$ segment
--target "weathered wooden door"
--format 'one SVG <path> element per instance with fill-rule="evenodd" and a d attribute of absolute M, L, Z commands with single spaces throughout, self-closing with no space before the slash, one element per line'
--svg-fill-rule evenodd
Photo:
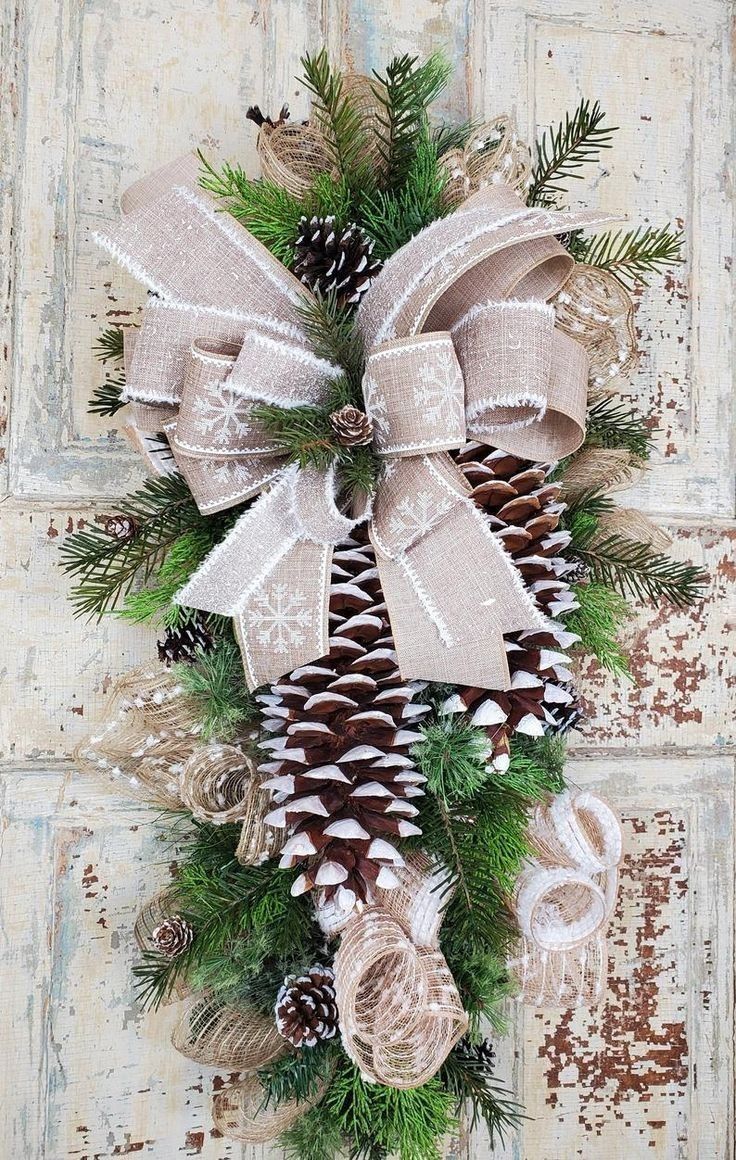
<path fill-rule="evenodd" d="M 504 1154 L 525 1160 L 676 1158 L 723 1160 L 732 1156 L 734 824 L 733 638 L 734 541 L 731 353 L 730 4 L 716 0 L 262 0 L 4 0 L 1 112 L 5 418 L 0 424 L 7 451 L 0 454 L 2 769 L 0 1060 L 3 1118 L 0 1155 L 8 1160 L 79 1160 L 141 1154 L 163 1160 L 267 1155 L 212 1136 L 208 1106 L 214 1080 L 168 1047 L 169 1013 L 140 1017 L 131 989 L 132 922 L 137 906 L 166 869 L 151 815 L 74 772 L 69 753 L 98 719 L 113 677 L 151 653 L 152 635 L 109 620 L 100 628 L 72 622 L 55 556 L 63 534 L 105 511 L 141 474 L 120 435 L 85 414 L 86 396 L 100 374 L 90 349 L 101 323 L 128 319 L 141 305 L 141 291 L 93 248 L 90 232 L 117 211 L 119 191 L 134 178 L 192 145 L 254 163 L 254 134 L 243 113 L 253 99 L 272 109 L 286 99 L 299 114 L 307 102 L 294 79 L 301 49 L 322 43 L 360 71 L 382 63 L 392 52 L 446 47 L 459 66 L 448 100 L 455 112 L 514 112 L 525 134 L 555 119 L 583 94 L 600 98 L 621 130 L 606 183 L 588 182 L 584 198 L 653 224 L 680 219 L 687 233 L 687 263 L 664 287 L 642 292 L 637 322 L 645 353 L 632 391 L 662 415 L 655 467 L 635 498 L 674 532 L 677 551 L 711 569 L 709 599 L 690 615 L 659 606 L 642 613 L 628 630 L 636 688 L 584 674 L 592 719 L 574 754 L 573 778 L 600 787 L 623 815 L 627 855 L 612 936 L 607 999 L 593 1012 L 514 1012 L 514 1033 L 500 1049 L 499 1074 L 509 1074 L 533 1118 Z M 486 1158 L 488 1145 L 478 1138 L 467 1155 Z"/>

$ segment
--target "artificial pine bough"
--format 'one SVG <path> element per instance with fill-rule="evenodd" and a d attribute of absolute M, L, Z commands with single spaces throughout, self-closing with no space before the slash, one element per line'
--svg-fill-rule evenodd
<path fill-rule="evenodd" d="M 167 414 L 157 419 L 126 393 L 121 329 L 103 331 L 96 353 L 118 367 L 94 393 L 89 410 L 110 418 L 122 411 L 155 473 L 110 519 L 67 537 L 62 558 L 78 615 L 116 614 L 157 627 L 162 670 L 141 669 L 118 695 L 112 720 L 81 760 L 111 773 L 135 769 L 135 784 L 158 785 L 178 863 L 175 879 L 143 912 L 135 929 L 143 954 L 136 970 L 142 1001 L 154 1005 L 193 995 L 175 1043 L 194 1058 L 248 1074 L 215 1099 L 216 1125 L 238 1139 L 257 1141 L 276 1135 L 294 1160 L 325 1160 L 340 1155 L 430 1160 L 461 1127 L 484 1121 L 494 1142 L 517 1125 L 522 1110 L 495 1075 L 491 1036 L 502 1034 L 504 1001 L 515 992 L 525 997 L 537 950 L 522 888 L 542 858 L 528 820 L 550 817 L 565 796 L 563 734 L 582 717 L 573 674 L 576 656 L 591 654 L 615 674 L 628 673 L 618 636 L 632 597 L 686 606 L 699 598 L 704 578 L 694 567 L 671 560 L 652 529 L 627 528 L 610 496 L 610 480 L 644 468 L 654 424 L 616 398 L 614 377 L 632 320 L 625 289 L 680 259 L 680 234 L 666 227 L 586 236 L 575 228 L 557 235 L 578 263 L 561 293 L 571 337 L 583 343 L 592 369 L 585 441 L 557 464 L 497 447 L 491 436 L 447 446 L 487 535 L 502 544 L 518 590 L 541 614 L 533 627 L 503 634 L 505 688 L 404 678 L 381 576 L 382 540 L 359 524 L 338 543 L 331 559 L 325 652 L 249 692 L 241 668 L 242 631 L 222 609 L 186 607 L 176 596 L 259 500 L 211 505 L 194 502 Z M 569 181 L 614 141 L 600 105 L 586 101 L 543 136 L 532 157 L 504 118 L 488 126 L 437 122 L 430 110 L 451 72 L 443 58 L 398 57 L 372 79 L 341 74 L 322 52 L 303 58 L 304 82 L 312 97 L 311 121 L 295 127 L 285 106 L 276 119 L 253 107 L 264 176 L 251 180 L 240 167 L 201 160 L 200 183 L 223 217 L 244 227 L 307 288 L 296 312 L 312 356 L 336 371 L 308 404 L 262 397 L 249 412 L 283 468 L 325 474 L 342 513 L 361 512 L 391 476 L 379 444 L 386 417 L 371 399 L 364 331 L 356 323 L 361 302 L 397 251 L 480 190 L 511 186 L 524 204 L 558 212 Z M 429 1011 L 448 1009 L 426 1034 L 446 1037 L 446 1048 L 420 1083 L 404 1079 L 416 1062 L 395 1057 L 416 1032 L 391 974 L 406 958 L 416 979 L 443 979 Z M 368 973 L 351 1008 L 349 952 L 359 928 L 377 914 L 391 953 Z M 249 435 L 235 395 L 223 387 L 225 425 Z M 307 625 L 284 584 L 278 595 L 298 634 Z M 596 288 L 596 312 L 574 285 L 582 270 Z M 437 400 L 427 374 L 421 403 L 430 418 Z M 283 641 L 278 628 L 262 630 L 277 655 Z M 231 470 L 215 451 L 212 472 Z"/>

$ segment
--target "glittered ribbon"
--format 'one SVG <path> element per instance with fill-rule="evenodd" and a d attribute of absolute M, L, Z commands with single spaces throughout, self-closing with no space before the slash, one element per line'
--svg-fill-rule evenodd
<path fill-rule="evenodd" d="M 473 438 L 530 458 L 555 459 L 576 450 L 583 438 L 589 360 L 582 346 L 558 328 L 547 300 L 561 290 L 574 262 L 553 235 L 611 220 L 588 211 L 555 213 L 525 206 L 510 190 L 493 186 L 470 197 L 456 213 L 431 225 L 392 257 L 362 300 L 356 319 L 366 345 L 365 407 L 373 422 L 376 450 L 385 462 L 369 526 L 403 676 L 495 688 L 509 686 L 503 633 L 543 627 L 543 616 L 519 580 L 517 571 L 469 497 L 467 485 L 447 453 Z M 128 430 L 156 470 L 167 470 L 155 448 L 155 432 L 161 429 L 201 511 L 211 514 L 259 496 L 176 597 L 181 604 L 234 617 L 248 684 L 252 689 L 325 654 L 331 555 L 356 523 L 337 508 L 334 472 L 290 466 L 256 414 L 263 402 L 288 407 L 323 405 L 340 370 L 311 351 L 300 313 L 309 293 L 268 250 L 197 187 L 197 159 L 177 161 L 126 191 L 123 221 L 96 239 L 153 292 L 130 358 L 125 391 L 132 405 Z"/>

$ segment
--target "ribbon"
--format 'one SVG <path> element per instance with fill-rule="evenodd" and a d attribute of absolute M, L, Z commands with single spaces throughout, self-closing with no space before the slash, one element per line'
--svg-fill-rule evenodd
<path fill-rule="evenodd" d="M 405 1089 L 418 1087 L 433 1076 L 469 1026 L 454 979 L 438 946 L 442 912 L 452 893 L 440 887 L 448 878 L 422 855 L 412 854 L 397 872 L 401 882 L 397 889 L 382 892 L 381 903 L 361 909 L 346 925 L 334 961 L 335 989 L 340 1019 L 340 1030 L 344 1048 L 368 1081 Z"/>
<path fill-rule="evenodd" d="M 619 866 L 622 855 L 622 835 L 617 817 L 604 801 L 588 791 L 562 792 L 547 805 L 538 805 L 531 819 L 528 834 L 534 853 L 516 882 L 513 905 L 523 937 L 519 958 L 510 964 L 520 980 L 522 1000 L 538 1005 L 547 1004 L 574 1006 L 600 998 L 606 964 L 605 929 L 615 905 Z"/>
<path fill-rule="evenodd" d="M 561 289 L 574 263 L 553 235 L 612 219 L 589 211 L 554 213 L 525 206 L 510 190 L 495 186 L 476 193 L 453 215 L 432 224 L 391 258 L 364 297 L 356 317 L 366 345 L 365 404 L 374 426 L 376 449 L 385 462 L 369 527 L 403 676 L 495 688 L 509 687 L 503 633 L 544 627 L 544 619 L 500 543 L 470 499 L 464 479 L 446 453 L 475 438 L 525 457 L 550 460 L 572 453 L 583 440 L 589 362 L 582 346 L 555 326 L 554 311 L 545 302 Z M 337 507 L 334 472 L 286 465 L 279 447 L 254 415 L 254 404 L 320 405 L 341 371 L 312 353 L 299 313 L 309 292 L 245 229 L 221 212 L 196 185 L 197 160 L 182 159 L 132 187 L 123 197 L 124 219 L 96 240 L 153 291 L 131 356 L 126 392 L 134 408 L 130 424 L 150 459 L 145 437 L 161 428 L 202 512 L 216 512 L 260 495 L 175 598 L 184 605 L 233 617 L 250 689 L 325 655 L 328 645 L 328 603 L 332 550 L 356 524 Z"/>

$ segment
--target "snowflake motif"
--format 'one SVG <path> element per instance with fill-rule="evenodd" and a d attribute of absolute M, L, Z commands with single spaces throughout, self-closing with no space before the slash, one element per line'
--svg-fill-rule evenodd
<path fill-rule="evenodd" d="M 250 471 L 242 461 L 237 460 L 233 462 L 227 461 L 212 469 L 212 474 L 217 483 L 226 487 L 247 485 L 250 481 L 251 475 Z"/>
<path fill-rule="evenodd" d="M 428 491 L 424 491 L 417 494 L 415 498 L 406 498 L 399 504 L 390 520 L 391 533 L 406 543 L 414 542 L 428 533 L 453 507 L 450 499 L 440 499 Z"/>
<path fill-rule="evenodd" d="M 194 409 L 204 430 L 208 432 L 214 443 L 220 445 L 230 442 L 232 437 L 243 438 L 250 433 L 250 424 L 245 417 L 245 405 L 243 400 L 230 389 L 220 384 L 208 384 L 209 392 L 199 396 L 194 405 Z"/>
<path fill-rule="evenodd" d="M 370 374 L 365 374 L 363 381 L 363 388 L 365 408 L 366 413 L 372 421 L 375 431 L 384 437 L 388 437 L 390 429 L 386 400 L 376 381 Z"/>
<path fill-rule="evenodd" d="M 450 347 L 443 349 L 440 355 L 419 368 L 419 377 L 413 381 L 414 402 L 426 422 L 438 427 L 444 428 L 449 424 L 454 424 L 462 418 L 463 404 L 463 393 L 459 367 Z"/>
<path fill-rule="evenodd" d="M 260 644 L 270 646 L 276 654 L 286 654 L 292 645 L 301 645 L 305 639 L 305 630 L 311 627 L 312 619 L 312 609 L 307 606 L 305 595 L 301 592 L 292 590 L 284 583 L 277 583 L 273 588 L 256 594 L 255 600 L 256 606 L 250 612 L 251 621 L 258 631 L 258 640 Z"/>

